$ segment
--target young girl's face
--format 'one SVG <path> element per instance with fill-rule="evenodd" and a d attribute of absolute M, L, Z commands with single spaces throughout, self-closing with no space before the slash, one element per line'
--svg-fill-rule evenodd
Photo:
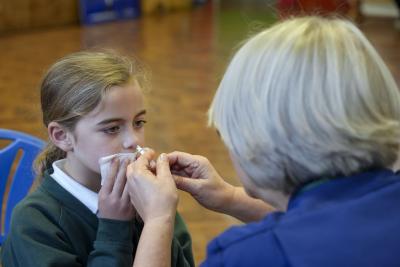
<path fill-rule="evenodd" d="M 99 177 L 100 169 L 98 162 L 99 158 L 109 155 L 124 152 L 135 152 L 137 145 L 144 146 L 144 133 L 145 113 L 143 98 L 140 88 L 137 82 L 132 82 L 126 85 L 115 86 L 110 89 L 96 108 L 79 120 L 72 134 L 73 149 L 67 153 L 67 162 L 70 175 L 85 179 L 95 176 Z"/>

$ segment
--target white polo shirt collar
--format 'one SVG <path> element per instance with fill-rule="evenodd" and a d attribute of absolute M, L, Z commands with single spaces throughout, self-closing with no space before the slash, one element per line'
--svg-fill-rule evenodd
<path fill-rule="evenodd" d="M 52 164 L 54 172 L 50 176 L 62 187 L 76 198 L 88 208 L 92 213 L 96 214 L 98 210 L 98 193 L 92 191 L 79 183 L 70 176 L 64 171 L 65 159 L 56 161 Z"/>

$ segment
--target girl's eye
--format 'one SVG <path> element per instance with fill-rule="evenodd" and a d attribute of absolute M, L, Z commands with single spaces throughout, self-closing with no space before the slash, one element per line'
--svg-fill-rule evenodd
<path fill-rule="evenodd" d="M 114 134 L 119 132 L 120 130 L 120 126 L 112 126 L 114 127 L 110 127 L 103 130 L 104 133 L 109 134 Z"/>
<path fill-rule="evenodd" d="M 138 128 L 138 129 L 143 127 L 146 122 L 147 124 L 147 121 L 143 120 L 137 120 L 139 121 L 134 121 L 134 128 Z"/>

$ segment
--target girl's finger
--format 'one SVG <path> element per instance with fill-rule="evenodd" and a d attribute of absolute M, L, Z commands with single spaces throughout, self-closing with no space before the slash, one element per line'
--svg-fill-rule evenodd
<path fill-rule="evenodd" d="M 116 177 L 112 191 L 112 193 L 118 196 L 121 196 L 124 190 L 126 182 L 126 172 L 129 161 L 130 160 L 124 159 L 122 162 L 121 166 L 119 168 L 118 175 L 117 173 Z"/>
<path fill-rule="evenodd" d="M 167 155 L 163 153 L 159 157 L 156 164 L 157 174 L 157 176 L 164 178 L 165 177 L 172 177 L 169 164 L 168 161 Z"/>
<path fill-rule="evenodd" d="M 123 191 L 122 196 L 121 198 L 123 202 L 129 202 L 130 204 L 130 197 L 129 192 L 128 185 L 126 184 Z"/>
<path fill-rule="evenodd" d="M 152 171 L 153 169 L 152 165 L 154 153 L 154 151 L 150 150 L 145 150 L 145 152 L 133 163 L 135 167 L 134 166 L 135 169 L 143 174 L 150 175 L 150 174 L 153 175 Z"/>
<path fill-rule="evenodd" d="M 101 189 L 101 191 L 102 191 L 108 194 L 112 192 L 113 190 L 114 183 L 118 172 L 119 166 L 119 159 L 117 158 L 113 158 L 111 161 L 109 172 L 107 173 L 107 177 L 104 177 L 105 181 Z"/>

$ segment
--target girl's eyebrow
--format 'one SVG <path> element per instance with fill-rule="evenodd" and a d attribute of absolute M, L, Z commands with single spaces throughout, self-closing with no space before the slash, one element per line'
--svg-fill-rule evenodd
<path fill-rule="evenodd" d="M 146 110 L 142 109 L 144 110 L 142 110 L 135 115 L 135 117 L 142 116 L 140 115 L 145 115 L 146 114 Z"/>
<path fill-rule="evenodd" d="M 110 119 L 106 119 L 97 123 L 97 125 L 104 125 L 114 122 L 120 122 L 124 120 L 121 118 L 108 118 Z"/>
<path fill-rule="evenodd" d="M 125 120 L 121 118 L 108 118 L 110 119 L 106 119 L 101 121 L 96 124 L 99 125 L 104 125 L 114 122 L 120 122 Z M 145 115 L 146 114 L 146 110 L 142 110 L 136 114 L 135 117 L 135 118 L 139 116 Z"/>

